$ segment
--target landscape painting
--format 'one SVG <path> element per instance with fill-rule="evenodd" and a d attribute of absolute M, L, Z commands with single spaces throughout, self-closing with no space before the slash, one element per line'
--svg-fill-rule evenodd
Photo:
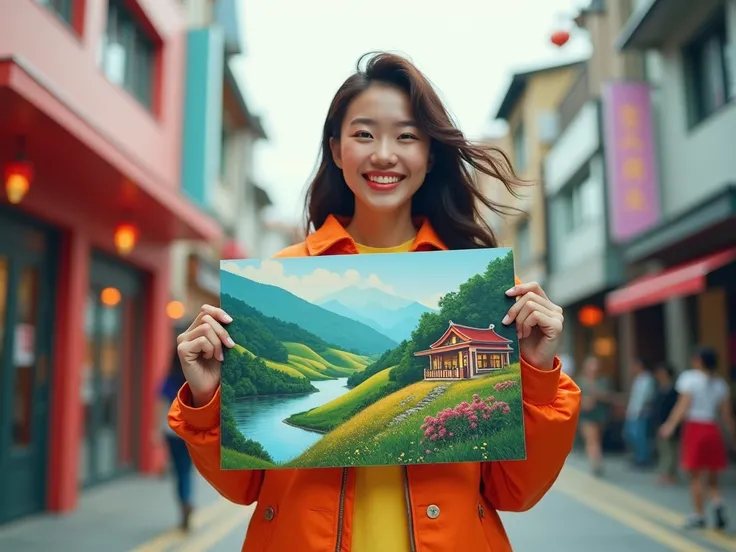
<path fill-rule="evenodd" d="M 221 465 L 223 469 L 271 469 L 425 464 L 525 459 L 525 449 L 518 342 L 514 325 L 504 326 L 501 322 L 514 300 L 504 293 L 514 285 L 513 252 L 508 248 L 470 250 L 221 261 L 221 306 L 233 319 L 227 328 L 236 346 L 226 350 L 222 370 L 221 403 Z"/>

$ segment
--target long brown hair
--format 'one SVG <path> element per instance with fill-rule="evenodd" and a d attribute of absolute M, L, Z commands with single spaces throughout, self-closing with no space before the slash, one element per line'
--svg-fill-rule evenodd
<path fill-rule="evenodd" d="M 409 96 L 417 126 L 431 138 L 431 152 L 434 157 L 432 169 L 426 176 L 424 182 L 412 199 L 412 214 L 426 216 L 439 237 L 451 249 L 466 249 L 497 246 L 497 240 L 492 229 L 479 213 L 479 202 L 495 213 L 502 215 L 508 214 L 514 210 L 492 202 L 480 191 L 474 170 L 499 180 L 513 196 L 518 197 L 517 188 L 526 183 L 517 177 L 506 154 L 499 149 L 488 145 L 471 143 L 455 125 L 438 95 L 427 78 L 407 59 L 391 53 L 368 53 L 359 58 L 355 73 L 346 79 L 333 98 L 323 129 L 319 167 L 309 187 L 305 204 L 307 233 L 312 225 L 317 230 L 330 214 L 350 217 L 354 214 L 355 198 L 345 181 L 342 172 L 334 162 L 330 147 L 330 138 L 340 139 L 341 127 L 348 108 L 353 99 L 374 84 L 390 84 L 402 90 Z M 371 56 L 365 68 L 361 70 L 361 63 L 367 56 Z"/>

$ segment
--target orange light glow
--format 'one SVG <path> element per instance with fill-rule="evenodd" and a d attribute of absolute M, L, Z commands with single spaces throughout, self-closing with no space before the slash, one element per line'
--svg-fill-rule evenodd
<path fill-rule="evenodd" d="M 128 223 L 122 223 L 117 226 L 114 235 L 114 240 L 116 248 L 121 255 L 126 255 L 130 253 L 136 245 L 138 237 L 138 229 L 135 225 Z"/>
<path fill-rule="evenodd" d="M 578 319 L 581 325 L 588 327 L 596 326 L 602 322 L 604 314 L 601 308 L 591 305 L 587 305 L 579 309 L 578 314 Z"/>
<path fill-rule="evenodd" d="M 185 309 L 183 303 L 179 301 L 173 300 L 168 303 L 166 309 L 167 315 L 172 319 L 176 320 L 181 319 L 184 315 Z"/>
<path fill-rule="evenodd" d="M 33 175 L 33 171 L 31 167 L 28 163 L 20 161 L 8 163 L 5 170 L 5 186 L 8 199 L 10 203 L 17 204 L 21 202 L 29 190 L 31 185 L 31 180 Z"/>
<path fill-rule="evenodd" d="M 107 287 L 102 290 L 100 295 L 100 299 L 103 305 L 110 307 L 117 305 L 121 300 L 121 295 L 120 291 L 116 288 L 112 287 Z"/>

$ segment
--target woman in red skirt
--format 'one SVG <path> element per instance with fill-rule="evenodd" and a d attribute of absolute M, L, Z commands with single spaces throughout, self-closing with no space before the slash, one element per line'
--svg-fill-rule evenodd
<path fill-rule="evenodd" d="M 715 528 L 726 529 L 726 514 L 718 484 L 718 474 L 726 468 L 728 463 L 724 439 L 718 422 L 720 418 L 728 432 L 736 439 L 736 426 L 733 415 L 728 384 L 716 373 L 717 356 L 713 348 L 703 347 L 696 352 L 691 361 L 692 368 L 683 372 L 677 379 L 676 388 L 679 398 L 667 421 L 660 427 L 660 436 L 667 438 L 671 436 L 679 424 L 683 424 L 681 442 L 681 465 L 689 473 L 691 494 L 695 512 L 687 518 L 686 528 L 705 528 L 703 474 L 707 475 L 708 492 L 715 519 Z"/>

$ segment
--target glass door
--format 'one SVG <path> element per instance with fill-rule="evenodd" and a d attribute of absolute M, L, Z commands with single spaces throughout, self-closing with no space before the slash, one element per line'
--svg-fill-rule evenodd
<path fill-rule="evenodd" d="M 47 419 L 49 382 L 48 361 L 52 338 L 52 323 L 53 315 L 48 240 L 45 233 L 33 226 L 20 223 L 0 215 L 0 490 L 0 523 L 42 510 L 45 504 Z"/>
<path fill-rule="evenodd" d="M 137 433 L 137 398 L 132 391 L 138 383 L 138 368 L 141 364 L 137 347 L 140 309 L 140 281 L 138 273 L 124 266 L 100 257 L 94 257 L 92 264 L 86 314 L 86 355 L 81 378 L 81 393 L 83 408 L 83 436 L 81 447 L 79 476 L 82 486 L 89 486 L 109 480 L 134 467 L 135 447 L 134 437 Z"/>

